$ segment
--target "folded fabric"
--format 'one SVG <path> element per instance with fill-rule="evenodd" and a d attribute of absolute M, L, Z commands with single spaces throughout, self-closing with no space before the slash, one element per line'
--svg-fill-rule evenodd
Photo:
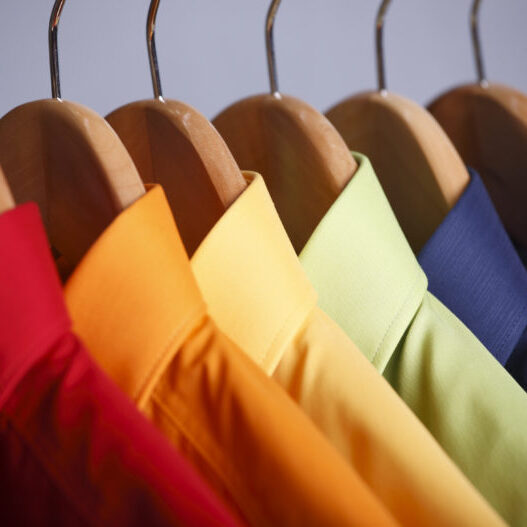
<path fill-rule="evenodd" d="M 119 215 L 88 252 L 67 283 L 66 296 L 75 327 L 97 361 L 141 409 L 186 456 L 229 503 L 236 507 L 252 526 L 329 526 L 366 525 L 379 526 L 396 524 L 379 500 L 302 413 L 288 395 L 217 329 L 207 312 L 162 189 L 157 186 Z"/>
<path fill-rule="evenodd" d="M 49 525 L 54 527 L 80 525 L 159 526 L 181 525 L 198 526 L 239 525 L 195 471 L 152 425 L 138 412 L 129 400 L 94 363 L 71 330 L 57 274 L 53 264 L 36 205 L 27 204 L 0 215 L 0 377 L 0 510 L 2 525 Z"/>

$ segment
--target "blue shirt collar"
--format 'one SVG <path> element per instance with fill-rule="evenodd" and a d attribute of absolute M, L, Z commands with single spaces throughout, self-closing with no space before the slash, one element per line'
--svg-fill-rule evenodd
<path fill-rule="evenodd" d="M 475 171 L 470 170 L 471 180 L 464 193 L 420 253 L 418 259 L 429 280 L 429 290 L 456 314 L 502 364 L 506 363 L 527 326 L 527 271 L 522 264 L 500 220 L 481 179 Z"/>

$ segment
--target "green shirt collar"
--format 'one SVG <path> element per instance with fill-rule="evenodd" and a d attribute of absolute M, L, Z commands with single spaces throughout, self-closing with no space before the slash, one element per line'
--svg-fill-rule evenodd
<path fill-rule="evenodd" d="M 382 372 L 418 309 L 427 290 L 427 281 L 398 223 L 369 161 L 364 155 L 354 154 L 360 168 L 316 228 L 300 255 L 301 263 L 319 295 L 319 306 L 340 325 L 375 366 Z"/>

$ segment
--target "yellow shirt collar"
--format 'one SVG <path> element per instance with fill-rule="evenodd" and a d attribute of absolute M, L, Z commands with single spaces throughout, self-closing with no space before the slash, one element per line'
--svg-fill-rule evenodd
<path fill-rule="evenodd" d="M 301 266 L 279 218 L 262 177 L 258 174 L 246 172 L 245 177 L 249 184 L 247 188 L 230 207 L 203 241 L 191 259 L 192 268 L 211 313 L 221 329 L 228 328 L 228 335 L 244 350 L 251 350 L 252 359 L 268 373 L 272 373 L 280 360 L 283 351 L 301 327 L 316 305 L 317 297 Z"/>
<path fill-rule="evenodd" d="M 157 380 L 172 358 L 170 350 L 178 350 L 177 342 L 183 342 L 205 311 L 205 305 L 192 273 L 188 259 L 161 186 L 151 186 L 146 194 L 118 216 L 89 250 L 68 281 L 65 287 L 65 297 L 76 330 L 101 366 L 139 406 L 147 400 Z"/>

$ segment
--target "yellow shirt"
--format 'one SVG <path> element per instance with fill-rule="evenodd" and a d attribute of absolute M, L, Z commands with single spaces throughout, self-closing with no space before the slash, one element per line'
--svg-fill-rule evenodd
<path fill-rule="evenodd" d="M 425 428 L 377 371 L 337 325 L 317 307 L 317 296 L 309 282 L 287 237 L 261 176 L 247 174 L 250 185 L 228 210 L 201 244 L 191 261 L 194 272 L 212 315 L 221 329 L 239 345 L 268 374 L 273 376 L 300 405 L 380 498 L 397 520 L 406 525 L 503 525 L 502 521 L 447 456 Z"/>
<path fill-rule="evenodd" d="M 156 187 L 118 216 L 91 248 L 67 283 L 65 293 L 76 331 L 101 366 L 141 409 L 188 458 L 221 495 L 253 526 L 338 526 L 355 525 L 390 526 L 396 524 L 371 491 L 308 420 L 280 387 L 270 379 L 243 353 L 217 329 L 208 315 L 162 189 Z"/>

